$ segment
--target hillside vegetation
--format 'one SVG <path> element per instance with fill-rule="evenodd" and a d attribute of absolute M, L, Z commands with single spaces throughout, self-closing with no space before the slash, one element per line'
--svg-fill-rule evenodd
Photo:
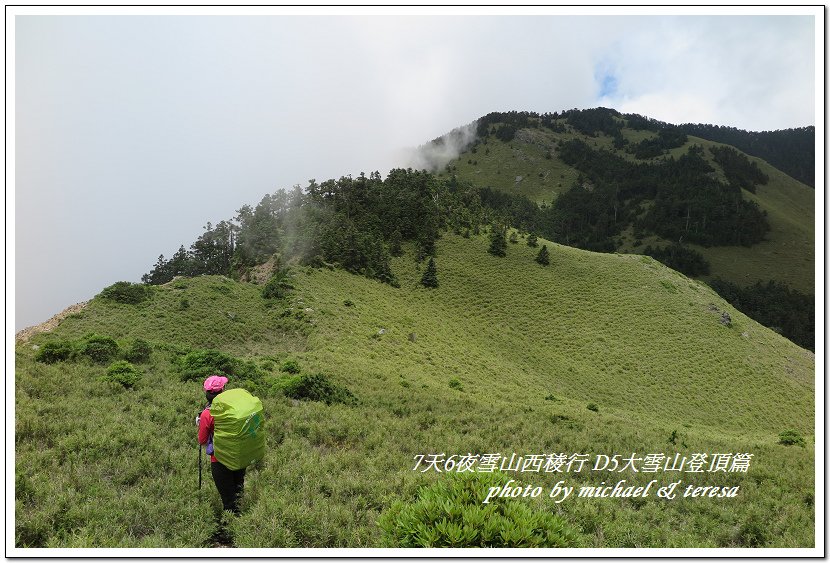
<path fill-rule="evenodd" d="M 490 226 L 477 235 L 443 234 L 432 241 L 438 288 L 420 285 L 427 264 L 421 243 L 406 240 L 385 267 L 358 276 L 323 264 L 287 268 L 269 299 L 262 296 L 265 286 L 214 275 L 181 278 L 135 291 L 128 284 L 108 289 L 52 331 L 17 346 L 15 382 L 15 544 L 23 547 L 197 547 L 214 545 L 220 502 L 208 475 L 199 492 L 194 420 L 204 401 L 196 367 L 200 359 L 222 356 L 233 385 L 249 388 L 264 400 L 268 437 L 266 458 L 247 472 L 242 515 L 228 523 L 237 547 L 354 547 L 400 545 L 389 531 L 405 511 L 427 495 L 423 486 L 454 483 L 452 474 L 413 470 L 417 454 L 635 454 L 752 453 L 752 465 L 746 473 L 685 473 L 676 477 L 691 485 L 740 486 L 736 498 L 569 499 L 558 504 L 546 496 L 514 500 L 526 509 L 556 516 L 541 544 L 592 547 L 806 547 L 814 546 L 814 355 L 741 314 L 704 285 L 643 256 L 593 253 L 538 238 L 550 251 L 550 266 L 535 263 L 536 252 L 518 232 L 503 258 L 488 253 Z M 562 478 L 578 486 L 625 479 L 631 484 L 675 480 L 671 473 L 582 473 L 507 473 L 507 477 L 549 488 Z M 127 358 L 138 377 L 119 381 L 110 364 Z M 316 381 L 317 396 L 301 392 L 301 378 Z M 456 532 L 438 516 L 435 526 L 452 538 Z M 521 546 L 524 536 L 517 530 L 503 536 Z M 421 529 L 413 541 L 433 536 Z"/>
<path fill-rule="evenodd" d="M 441 177 L 453 176 L 545 205 L 552 205 L 566 194 L 587 191 L 594 208 L 574 204 L 573 197 L 559 206 L 592 215 L 591 228 L 603 227 L 600 235 L 583 241 L 575 240 L 571 243 L 586 247 L 606 245 L 605 250 L 642 254 L 647 246 L 662 247 L 679 242 L 701 255 L 709 264 L 709 272 L 694 276 L 707 280 L 720 278 L 743 287 L 773 279 L 809 296 L 814 295 L 815 190 L 772 166 L 758 156 L 773 156 L 784 170 L 798 170 L 797 178 L 811 178 L 813 131 L 809 128 L 768 133 L 752 133 L 729 128 L 688 124 L 679 127 L 638 116 L 601 108 L 541 115 L 515 112 L 490 114 L 478 122 L 479 137 L 437 173 Z M 744 183 L 738 189 L 739 199 L 758 207 L 769 227 L 744 243 L 717 242 L 701 244 L 692 231 L 677 230 L 673 235 L 667 230 L 672 214 L 664 214 L 656 223 L 664 232 L 622 217 L 628 196 L 614 198 L 605 207 L 596 203 L 604 186 L 612 182 L 625 183 L 624 176 L 643 191 L 646 211 L 655 198 L 647 186 L 652 182 L 645 173 L 648 166 L 661 166 L 664 158 L 678 159 L 698 145 L 714 179 L 726 186 L 736 179 L 725 172 L 725 164 L 714 157 L 714 151 L 732 148 L 722 142 L 731 139 L 736 146 L 751 153 L 735 152 L 761 174 L 755 183 Z M 582 166 L 563 155 L 563 149 L 576 142 L 599 155 L 594 162 L 584 159 Z M 607 163 L 611 159 L 621 159 L 635 167 L 632 172 L 615 171 L 612 176 L 602 176 L 595 163 Z M 694 207 L 685 196 L 676 205 L 678 225 L 688 227 L 687 212 L 694 224 Z M 615 220 L 604 226 L 603 211 Z M 700 178 L 690 184 L 696 192 L 701 188 Z M 749 235 L 749 227 L 743 224 L 738 230 Z"/>

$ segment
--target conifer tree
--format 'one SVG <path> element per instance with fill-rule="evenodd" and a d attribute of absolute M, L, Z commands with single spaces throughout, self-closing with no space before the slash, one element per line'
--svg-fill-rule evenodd
<path fill-rule="evenodd" d="M 389 251 L 392 256 L 398 257 L 403 255 L 402 242 L 402 236 L 399 229 L 395 229 L 390 236 L 389 243 Z"/>
<path fill-rule="evenodd" d="M 518 243 L 518 237 L 515 231 L 513 232 L 512 232 L 509 239 L 511 243 L 516 244 Z"/>
<path fill-rule="evenodd" d="M 434 258 L 430 257 L 427 267 L 421 279 L 421 284 L 426 287 L 433 288 L 438 287 L 437 273 Z"/>
<path fill-rule="evenodd" d="M 537 237 L 534 233 L 530 233 L 527 239 L 527 245 L 534 248 L 538 246 L 538 241 Z"/>
<path fill-rule="evenodd" d="M 535 259 L 536 262 L 544 266 L 548 266 L 550 262 L 549 257 L 549 252 L 546 245 L 543 245 L 540 250 Z"/>
<path fill-rule="evenodd" d="M 504 229 L 494 226 L 491 231 L 490 238 L 491 243 L 488 251 L 491 255 L 502 257 L 506 256 L 506 251 L 507 243 Z"/>

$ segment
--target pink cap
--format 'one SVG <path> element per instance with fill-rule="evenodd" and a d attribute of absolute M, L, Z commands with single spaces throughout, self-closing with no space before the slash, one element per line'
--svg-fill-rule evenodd
<path fill-rule="evenodd" d="M 227 382 L 228 382 L 228 378 L 223 376 L 213 375 L 204 380 L 204 391 L 221 391 L 224 387 Z"/>

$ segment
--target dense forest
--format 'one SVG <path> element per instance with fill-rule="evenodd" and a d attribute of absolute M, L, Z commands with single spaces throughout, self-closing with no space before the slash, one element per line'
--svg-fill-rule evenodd
<path fill-rule="evenodd" d="M 772 131 L 756 132 L 745 131 L 736 128 L 701 124 L 684 124 L 679 127 L 685 133 L 713 141 L 730 145 L 750 155 L 761 158 L 785 173 L 811 187 L 815 186 L 815 126 Z"/>
<path fill-rule="evenodd" d="M 658 151 L 682 145 L 687 134 L 732 146 L 747 154 L 761 158 L 796 179 L 810 186 L 815 186 L 815 127 L 811 126 L 772 131 L 754 132 L 723 126 L 704 124 L 689 124 L 675 125 L 636 114 L 623 114 L 615 110 L 601 107 L 581 110 L 575 109 L 558 112 L 540 114 L 533 112 L 494 112 L 481 117 L 477 122 L 477 136 L 482 139 L 489 133 L 495 133 L 499 139 L 509 142 L 518 130 L 524 128 L 547 128 L 557 132 L 565 132 L 565 122 L 576 131 L 592 137 L 602 133 L 615 138 L 615 148 L 622 148 L 625 143 L 621 135 L 621 129 L 625 127 L 659 133 L 657 138 L 626 149 L 639 158 L 650 158 L 658 155 Z"/>
<path fill-rule="evenodd" d="M 744 200 L 739 186 L 732 183 L 725 185 L 713 177 L 713 170 L 703 157 L 703 149 L 693 145 L 687 153 L 676 159 L 667 156 L 654 163 L 632 163 L 608 151 L 593 149 L 582 140 L 576 139 L 560 144 L 559 158 L 584 174 L 583 180 L 554 202 L 554 233 L 568 244 L 591 249 L 612 248 L 612 237 L 632 223 L 636 231 L 655 233 L 668 240 L 693 242 L 706 246 L 741 245 L 750 246 L 762 240 L 769 227 L 764 212 L 753 202 Z"/>
<path fill-rule="evenodd" d="M 717 279 L 710 282 L 711 287 L 736 308 L 760 323 L 778 332 L 804 348 L 815 350 L 815 307 L 813 298 L 772 280 L 765 283 L 759 282 L 751 286 L 742 288 L 733 283 Z"/>

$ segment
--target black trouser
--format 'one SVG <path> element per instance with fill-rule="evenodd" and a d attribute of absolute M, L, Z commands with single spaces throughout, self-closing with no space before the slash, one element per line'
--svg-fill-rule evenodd
<path fill-rule="evenodd" d="M 239 509 L 238 502 L 243 489 L 244 483 L 245 469 L 235 470 L 231 470 L 219 462 L 211 462 L 211 472 L 218 491 L 222 500 L 224 510 L 229 510 L 239 515 Z"/>

